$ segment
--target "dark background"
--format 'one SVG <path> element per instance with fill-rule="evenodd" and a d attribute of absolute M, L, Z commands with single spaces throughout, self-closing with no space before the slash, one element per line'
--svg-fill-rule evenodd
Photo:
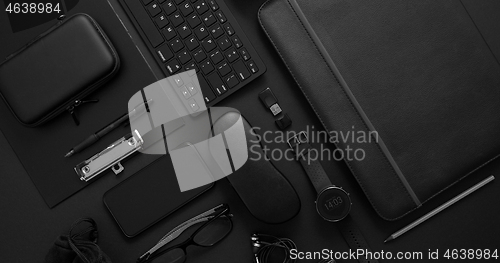
<path fill-rule="evenodd" d="M 302 207 L 300 213 L 290 221 L 279 225 L 271 225 L 260 222 L 252 217 L 226 179 L 217 182 L 214 188 L 181 210 L 134 238 L 125 238 L 102 202 L 102 194 L 150 161 L 140 158 L 127 161 L 130 169 L 117 177 L 109 173 L 53 209 L 47 207 L 2 133 L 0 137 L 0 229 L 1 237 L 0 254 L 3 262 L 41 262 L 56 237 L 66 232 L 73 221 L 81 217 L 92 217 L 97 221 L 100 237 L 98 243 L 114 262 L 133 262 L 169 230 L 185 220 L 222 202 L 228 203 L 234 216 L 234 230 L 224 241 L 210 249 L 190 248 L 187 262 L 252 262 L 250 235 L 256 232 L 291 238 L 295 241 L 300 251 L 319 251 L 325 248 L 347 252 L 348 247 L 334 225 L 324 221 L 316 214 L 314 206 L 315 192 L 299 164 L 284 161 L 274 163 L 291 182 L 300 196 Z M 385 221 L 378 217 L 359 187 L 344 165 L 326 162 L 322 164 L 336 184 L 344 186 L 353 199 L 352 216 L 357 222 L 373 251 L 411 252 L 416 251 L 423 252 L 426 260 L 428 250 L 439 249 L 441 258 L 446 249 L 500 248 L 500 211 L 498 203 L 500 199 L 500 183 L 493 182 L 391 243 L 384 244 L 383 240 L 393 232 L 406 225 L 491 174 L 498 175 L 500 171 L 500 160 L 485 167 L 432 200 L 423 207 L 400 220 L 393 222 Z M 257 97 L 258 93 L 267 87 L 271 88 L 280 101 L 281 106 L 293 120 L 291 130 L 299 131 L 311 124 L 318 128 L 320 124 L 262 31 L 257 20 L 257 10 L 264 1 L 225 0 L 267 67 L 266 73 L 218 105 L 237 108 L 249 121 L 252 125 L 261 127 L 263 131 L 276 129 L 271 113 L 261 105 Z M 19 33 L 11 38 L 4 37 L 7 19 L 3 9 L 0 16 L 2 31 L 0 57 L 4 57 L 50 26 L 51 22 Z M 491 33 L 499 23 L 493 23 L 493 19 L 500 11 L 499 5 L 485 0 L 468 10 L 492 25 Z M 92 16 L 95 8 L 109 8 L 106 1 L 83 2 L 72 11 L 79 12 L 85 11 Z M 270 148 L 286 149 L 286 144 L 269 144 Z M 99 23 L 106 29 L 107 19 L 99 19 Z M 463 143 L 474 143 L 473 138 L 467 138 Z M 48 147 L 46 154 L 56 154 Z M 2 130 L 12 128 L 1 125 Z M 115 42 L 126 39 L 110 39 Z M 498 34 L 495 43 L 500 43 Z"/>

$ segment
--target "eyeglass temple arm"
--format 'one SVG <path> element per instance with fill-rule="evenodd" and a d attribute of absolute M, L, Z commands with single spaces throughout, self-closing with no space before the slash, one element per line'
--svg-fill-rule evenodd
<path fill-rule="evenodd" d="M 173 229 L 163 236 L 158 242 L 158 243 L 141 256 L 140 255 L 139 259 L 148 258 L 152 254 L 165 245 L 169 243 L 183 233 L 186 229 L 195 224 L 207 221 L 210 219 L 209 215 L 213 214 L 218 209 L 225 204 L 221 204 L 198 215 L 184 222 Z"/>
<path fill-rule="evenodd" d="M 225 204 L 221 204 L 198 215 L 192 218 L 187 220 L 176 227 L 163 236 L 158 242 L 159 243 L 161 242 L 170 235 L 174 232 L 183 227 L 187 224 L 193 221 L 195 221 L 201 218 L 206 217 L 216 212 L 216 210 L 223 206 Z"/>
<path fill-rule="evenodd" d="M 209 220 L 210 219 L 206 217 L 196 220 L 197 221 L 192 221 L 179 228 L 175 231 L 174 231 L 169 235 L 163 238 L 156 244 L 139 258 L 140 259 L 145 258 L 146 256 L 146 260 L 152 254 L 176 238 L 181 234 L 188 228 L 191 226 L 201 222 L 204 222 Z"/>

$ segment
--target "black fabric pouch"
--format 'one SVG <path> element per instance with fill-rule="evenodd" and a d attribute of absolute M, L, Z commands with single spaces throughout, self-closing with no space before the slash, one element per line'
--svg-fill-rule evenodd
<path fill-rule="evenodd" d="M 40 125 L 67 110 L 72 115 L 78 126 L 79 123 L 75 113 L 75 108 L 83 103 L 82 99 L 98 88 L 112 77 L 117 71 L 120 64 L 118 56 L 113 46 L 99 25 L 88 14 L 76 14 L 68 18 L 62 18 L 54 26 L 35 38 L 19 50 L 9 56 L 0 66 L 0 94 L 18 121 L 26 126 L 33 127 Z"/>
<path fill-rule="evenodd" d="M 73 223 L 68 235 L 61 235 L 56 240 L 46 256 L 44 263 L 111 263 L 110 259 L 106 254 L 105 255 L 97 244 L 98 233 L 97 230 L 97 226 L 94 220 L 90 218 L 82 218 Z"/>

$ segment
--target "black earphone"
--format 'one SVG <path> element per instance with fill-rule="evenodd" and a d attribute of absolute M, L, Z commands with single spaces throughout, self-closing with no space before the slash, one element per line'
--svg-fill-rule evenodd
<path fill-rule="evenodd" d="M 253 251 L 255 258 L 255 263 L 268 263 L 269 257 L 275 249 L 284 249 L 285 257 L 282 263 L 293 263 L 297 260 L 290 258 L 290 250 L 297 248 L 295 243 L 291 240 L 287 238 L 279 238 L 274 236 L 256 233 L 251 236 Z"/>

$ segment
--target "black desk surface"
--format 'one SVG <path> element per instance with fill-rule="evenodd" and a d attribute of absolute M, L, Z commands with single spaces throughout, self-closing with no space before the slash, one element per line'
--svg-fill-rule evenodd
<path fill-rule="evenodd" d="M 102 194 L 131 174 L 129 173 L 116 177 L 108 174 L 51 210 L 47 207 L 2 134 L 0 138 L 0 216 L 2 242 L 0 248 L 1 262 L 41 262 L 57 235 L 67 231 L 73 221 L 81 217 L 93 217 L 97 222 L 100 234 L 99 244 L 114 262 L 132 262 L 168 231 L 183 221 L 222 202 L 229 203 L 234 217 L 234 230 L 224 241 L 210 249 L 190 248 L 187 262 L 252 262 L 250 235 L 255 232 L 266 233 L 294 239 L 300 251 L 320 251 L 326 248 L 338 251 L 349 251 L 335 226 L 320 219 L 314 209 L 314 191 L 300 165 L 285 161 L 275 162 L 276 166 L 287 176 L 298 192 L 302 203 L 301 211 L 295 218 L 282 225 L 270 225 L 259 222 L 251 216 L 226 179 L 217 182 L 214 188 L 192 203 L 135 238 L 129 239 L 123 235 L 102 202 Z M 437 197 L 419 210 L 396 222 L 387 222 L 378 217 L 345 167 L 339 167 L 323 161 L 326 171 L 337 174 L 337 183 L 351 192 L 354 204 L 352 215 L 362 230 L 373 251 L 410 252 L 422 252 L 426 262 L 428 251 L 439 249 L 441 258 L 446 249 L 500 249 L 500 211 L 498 203 L 500 199 L 500 182 L 494 182 L 441 213 L 417 228 L 388 244 L 382 242 L 387 236 L 489 175 L 500 175 L 500 161 L 496 161 Z M 226 0 L 228 5 L 265 63 L 268 69 L 264 75 L 218 105 L 234 107 L 241 111 L 254 126 L 258 126 L 265 130 L 276 130 L 271 114 L 258 102 L 257 93 L 270 86 L 280 101 L 280 105 L 293 119 L 292 130 L 299 131 L 310 125 L 320 127 L 317 119 L 260 28 L 256 14 L 263 1 Z M 267 144 L 269 148 L 285 149 L 285 144 Z M 477 12 L 494 12 L 487 8 L 478 8 Z M 135 162 L 133 166 L 144 166 L 142 162 Z"/>

